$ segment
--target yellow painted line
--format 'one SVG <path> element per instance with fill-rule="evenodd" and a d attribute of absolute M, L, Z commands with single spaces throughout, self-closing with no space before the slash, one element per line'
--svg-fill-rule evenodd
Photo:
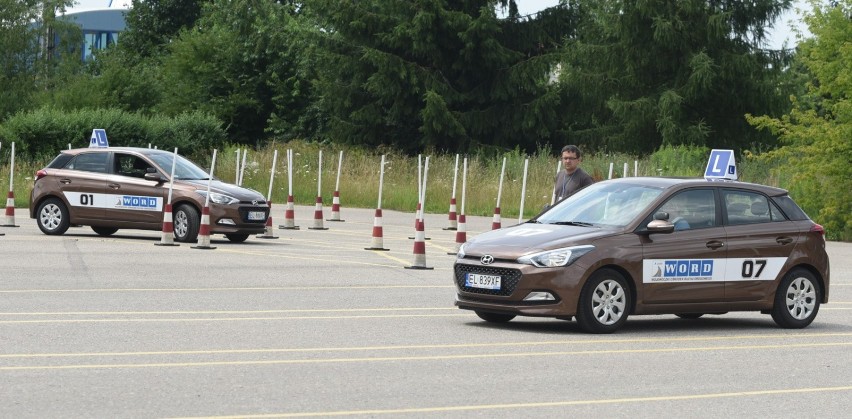
<path fill-rule="evenodd" d="M 220 317 L 198 318 L 121 318 L 99 319 L 54 319 L 32 320 L 4 320 L 0 321 L 1 325 L 14 324 L 57 324 L 80 323 L 140 323 L 151 322 L 155 323 L 162 322 L 215 322 L 258 321 L 299 320 L 325 320 L 358 319 L 401 318 L 449 317 L 459 317 L 470 316 L 466 313 L 460 313 L 456 314 L 412 314 L 378 315 L 338 316 L 288 316 L 266 317 Z"/>
<path fill-rule="evenodd" d="M 268 310 L 202 310 L 196 311 L 192 310 L 188 311 L 88 311 L 66 312 L 0 312 L 0 316 L 24 316 L 29 315 L 36 316 L 59 315 L 158 315 L 185 314 L 271 314 L 294 313 L 315 313 L 338 312 L 388 312 L 409 311 L 460 310 L 454 307 L 412 307 L 410 308 L 364 308 L 342 309 L 290 309 Z"/>
<path fill-rule="evenodd" d="M 771 396 L 787 394 L 798 394 L 839 392 L 852 391 L 852 386 L 840 386 L 838 387 L 822 387 L 744 391 L 719 393 L 694 394 L 603 399 L 556 401 L 552 402 L 541 402 L 494 404 L 426 407 L 420 408 L 381 409 L 341 411 L 279 413 L 263 414 L 241 414 L 237 416 L 213 416 L 207 417 L 216 419 L 257 418 L 278 418 L 301 417 L 369 415 L 393 415 L 419 413 L 432 413 L 489 410 L 523 409 L 538 408 L 639 403 L 683 401 L 764 396 Z M 529 415 L 533 412 L 524 412 L 524 415 Z M 198 419 L 188 418 L 173 418 L 175 419 Z"/>
<path fill-rule="evenodd" d="M 852 346 L 852 342 L 837 342 L 833 343 L 817 343 L 761 345 L 727 346 L 700 347 L 606 350 L 597 349 L 589 350 L 538 352 L 438 355 L 383 357 L 296 359 L 233 361 L 170 362 L 152 363 L 51 365 L 19 366 L 6 366 L 0 367 L 0 371 L 41 370 L 102 369 L 129 368 L 197 367 L 208 366 L 288 365 L 301 364 L 321 364 L 412 361 L 441 361 L 471 359 L 480 360 L 496 358 L 519 358 L 588 355 L 595 355 L 669 353 L 758 350 L 777 349 L 788 350 L 794 348 L 815 348 Z"/>
<path fill-rule="evenodd" d="M 7 358 L 97 357 L 136 356 L 189 355 L 255 354 L 282 353 L 307 353 L 316 354 L 322 352 L 363 352 L 386 351 L 405 351 L 425 349 L 462 349 L 505 348 L 531 346 L 577 345 L 612 344 L 632 344 L 684 342 L 713 342 L 752 339 L 783 339 L 794 338 L 811 339 L 821 337 L 850 337 L 852 333 L 817 333 L 813 334 L 791 334 L 716 336 L 704 337 L 609 339 L 599 339 L 540 341 L 440 344 L 368 346 L 356 347 L 327 347 L 293 348 L 239 349 L 166 351 L 155 351 L 84 353 L 49 353 L 27 354 L 0 354 L 0 359 Z"/>
<path fill-rule="evenodd" d="M 207 292 L 212 291 L 216 292 L 223 291 L 286 291 L 309 290 L 329 290 L 344 289 L 348 290 L 357 289 L 369 290 L 380 289 L 401 289 L 440 288 L 455 288 L 454 285 L 357 285 L 348 286 L 306 286 L 272 287 L 223 287 L 201 288 L 111 288 L 75 289 L 30 289 L 8 290 L 0 290 L 0 294 L 7 293 L 76 293 L 99 292 Z"/>
<path fill-rule="evenodd" d="M 404 265 L 405 266 L 409 266 L 412 264 L 411 263 L 400 258 L 399 258 L 392 256 L 386 252 L 382 251 L 371 251 L 374 253 L 381 256 L 386 258 L 397 262 Z"/>

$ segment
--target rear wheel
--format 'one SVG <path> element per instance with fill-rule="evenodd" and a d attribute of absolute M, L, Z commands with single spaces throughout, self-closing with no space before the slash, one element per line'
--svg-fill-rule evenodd
<path fill-rule="evenodd" d="M 617 271 L 610 269 L 601 269 L 593 274 L 586 283 L 581 292 L 576 315 L 577 322 L 584 331 L 591 333 L 612 333 L 622 326 L 627 319 L 631 301 L 631 296 L 624 277 Z"/>
<path fill-rule="evenodd" d="M 68 210 L 64 203 L 59 198 L 48 198 L 39 205 L 37 212 L 37 220 L 39 228 L 44 234 L 51 235 L 60 235 L 66 232 L 70 225 L 70 218 Z"/>
<path fill-rule="evenodd" d="M 249 234 L 243 234 L 230 233 L 225 235 L 228 239 L 228 240 L 234 243 L 241 243 L 246 241 L 249 236 Z"/>
<path fill-rule="evenodd" d="M 175 238 L 175 241 L 180 242 L 188 243 L 197 241 L 197 238 L 200 224 L 199 223 L 200 218 L 199 213 L 193 206 L 184 204 L 177 207 L 173 214 L 173 226 Z"/>
<path fill-rule="evenodd" d="M 771 313 L 773 320 L 780 326 L 784 328 L 803 328 L 807 326 L 813 321 L 817 314 L 820 306 L 821 298 L 819 286 L 813 274 L 807 270 L 798 268 L 789 272 L 781 282 L 776 292 L 774 304 Z"/>
<path fill-rule="evenodd" d="M 495 323 L 505 323 L 511 320 L 516 317 L 515 315 L 507 314 L 490 313 L 490 312 L 475 311 L 476 315 L 482 319 L 488 322 Z"/>
<path fill-rule="evenodd" d="M 109 236 L 113 234 L 118 231 L 118 228 L 91 226 L 92 230 L 96 233 L 101 236 Z"/>

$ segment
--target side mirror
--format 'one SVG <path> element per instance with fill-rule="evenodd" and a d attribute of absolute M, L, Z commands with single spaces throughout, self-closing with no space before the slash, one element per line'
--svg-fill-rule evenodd
<path fill-rule="evenodd" d="M 150 173 L 145 173 L 144 178 L 145 180 L 152 181 L 159 183 L 163 183 L 167 180 L 166 179 L 157 173 L 152 173 L 148 172 Z"/>
<path fill-rule="evenodd" d="M 668 234 L 673 232 L 675 227 L 673 224 L 666 220 L 658 219 L 657 218 L 648 223 L 647 228 L 647 233 L 651 234 L 656 233 Z M 655 214 L 655 218 L 656 218 L 657 214 Z M 668 217 L 668 214 L 665 216 Z"/>
<path fill-rule="evenodd" d="M 660 211 L 656 213 L 655 213 L 653 217 L 654 220 L 669 220 L 670 215 L 666 212 L 664 211 Z"/>

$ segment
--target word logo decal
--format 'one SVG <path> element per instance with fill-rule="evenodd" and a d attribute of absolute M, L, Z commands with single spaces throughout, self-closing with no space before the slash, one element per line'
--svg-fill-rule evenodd
<path fill-rule="evenodd" d="M 120 209 L 128 209 L 151 210 L 159 210 L 159 205 L 158 198 L 154 197 L 132 196 L 123 195 L 119 197 L 114 207 Z"/>

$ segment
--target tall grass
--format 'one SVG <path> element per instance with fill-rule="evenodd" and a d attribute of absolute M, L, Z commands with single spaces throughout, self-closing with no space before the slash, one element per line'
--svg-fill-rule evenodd
<path fill-rule="evenodd" d="M 465 214 L 485 216 L 493 214 L 496 205 L 502 161 L 506 157 L 506 169 L 500 205 L 503 218 L 506 222 L 519 217 L 524 161 L 528 157 L 529 161 L 523 219 L 535 216 L 551 199 L 558 158 L 542 150 L 528 156 L 516 150 L 495 156 L 468 155 L 467 187 L 465 193 Z M 286 150 L 293 149 L 293 193 L 296 204 L 313 205 L 317 195 L 318 153 L 323 150 L 322 173 L 322 195 L 324 203 L 330 206 L 336 183 L 340 148 L 333 145 L 296 141 L 285 143 L 272 143 L 260 149 L 249 149 L 242 184 L 267 196 L 269 191 L 270 174 L 274 151 L 278 152 L 271 199 L 273 204 L 286 202 L 288 188 Z M 405 156 L 394 150 L 348 147 L 343 149 L 344 154 L 339 187 L 342 207 L 375 208 L 378 204 L 380 156 L 386 155 L 382 208 L 413 212 L 417 203 L 418 160 L 416 156 Z M 703 148 L 676 147 L 662 149 L 649 157 L 641 158 L 621 153 L 586 154 L 581 166 L 597 180 L 608 179 L 612 165 L 612 177 L 623 177 L 626 163 L 628 176 L 676 176 L 701 177 L 710 151 Z M 426 212 L 431 213 L 447 212 L 453 190 L 455 154 L 425 153 L 430 157 L 426 193 Z M 16 161 L 14 189 L 16 207 L 27 207 L 35 172 L 48 164 L 49 158 L 27 161 Z M 235 182 L 237 177 L 237 149 L 242 161 L 243 147 L 228 144 L 218 152 L 215 175 L 225 181 Z M 778 185 L 778 179 L 771 177 L 769 169 L 750 159 L 738 162 L 742 181 Z M 9 154 L 6 144 L 0 153 L 0 191 L 8 186 Z M 462 211 L 462 159 L 461 155 L 456 183 L 457 210 Z M 190 155 L 204 170 L 209 170 L 211 155 Z"/>

